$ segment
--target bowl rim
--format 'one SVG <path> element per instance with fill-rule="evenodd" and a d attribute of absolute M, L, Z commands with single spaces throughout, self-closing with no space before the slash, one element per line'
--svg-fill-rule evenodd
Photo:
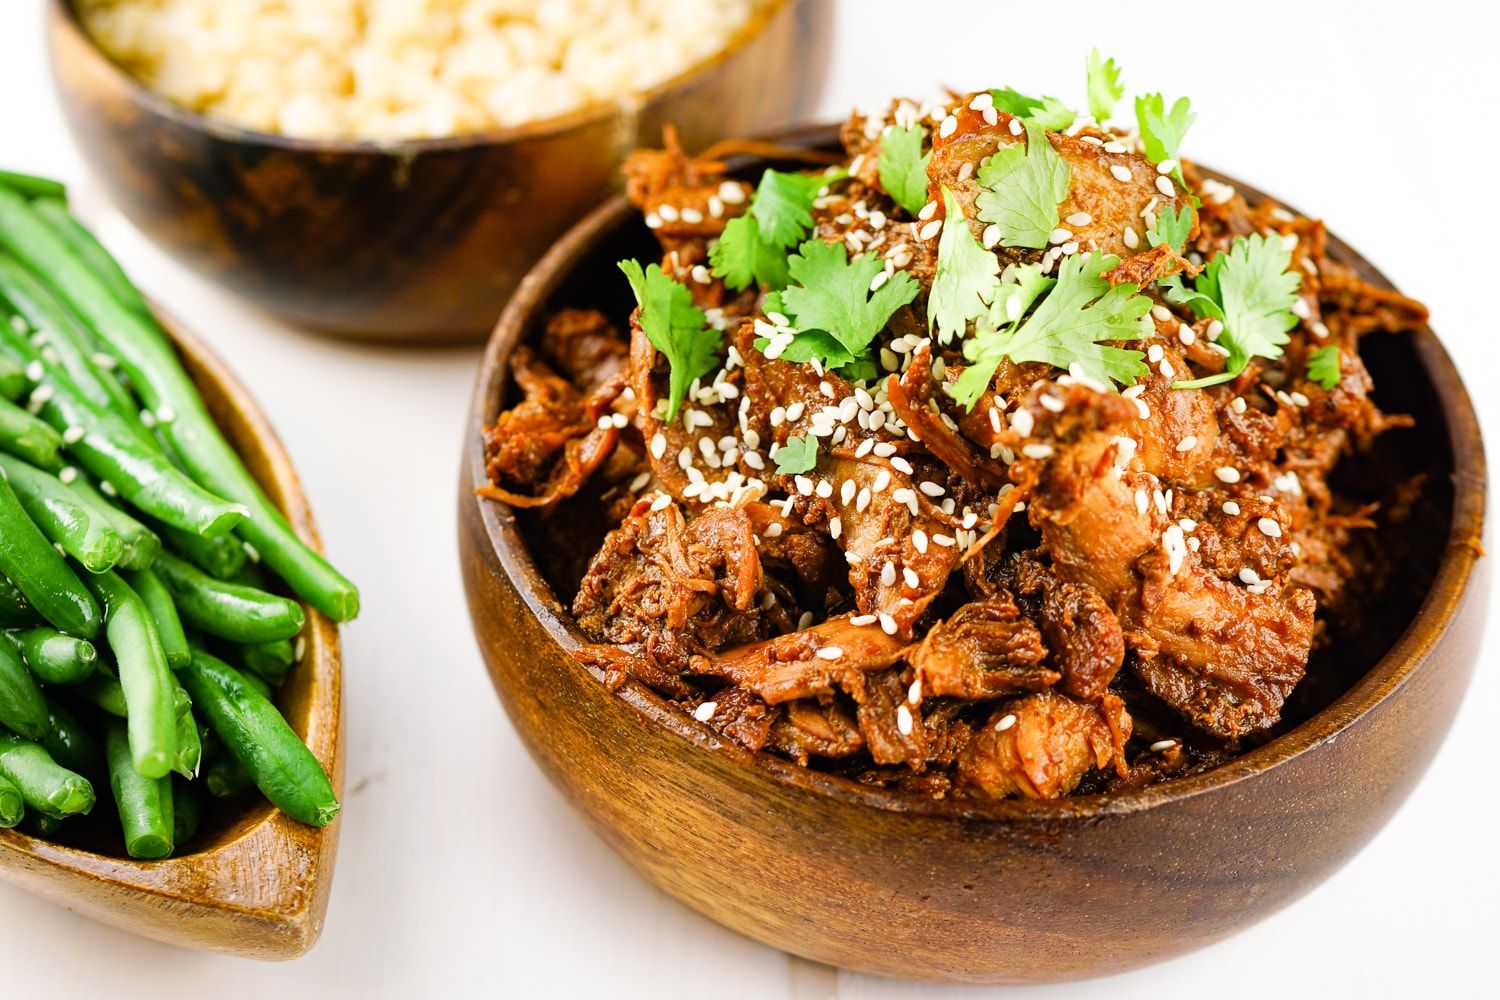
<path fill-rule="evenodd" d="M 719 66 L 764 32 L 795 0 L 765 0 L 721 48 L 664 81 L 613 102 L 594 101 L 572 111 L 508 127 L 436 137 L 377 140 L 300 138 L 253 129 L 187 109 L 148 87 L 109 56 L 82 25 L 73 0 L 48 0 L 52 26 L 74 35 L 91 56 L 134 101 L 156 115 L 187 128 L 199 130 L 223 141 L 309 153 L 411 157 L 424 154 L 544 139 L 618 117 L 633 116 L 707 71 Z M 49 31 L 49 50 L 56 51 Z"/>
<path fill-rule="evenodd" d="M 1477 416 L 1455 365 L 1429 326 L 1410 333 L 1422 369 L 1434 388 L 1454 459 L 1452 523 L 1434 581 L 1407 627 L 1388 651 L 1343 694 L 1297 727 L 1214 769 L 1127 792 L 1099 793 L 1052 800 L 1008 799 L 994 801 L 920 797 L 877 788 L 797 765 L 767 753 L 749 751 L 701 723 L 634 679 L 628 679 L 615 693 L 618 701 L 704 750 L 736 758 L 740 764 L 808 793 L 880 810 L 953 820 L 1000 822 L 1055 822 L 1142 811 L 1226 788 L 1272 770 L 1332 740 L 1396 692 L 1422 668 L 1446 628 L 1470 596 L 1475 564 L 1481 555 L 1486 496 L 1485 454 Z M 570 229 L 529 272 L 505 307 L 487 344 L 477 376 L 465 429 L 463 489 L 470 494 L 460 501 L 479 505 L 479 519 L 500 570 L 567 659 L 602 683 L 603 672 L 575 660 L 570 652 L 588 640 L 542 578 L 519 533 L 513 509 L 473 492 L 486 478 L 481 429 L 494 421 L 512 350 L 534 325 L 533 319 L 594 240 L 628 226 L 637 214 L 622 193 L 605 202 Z M 773 140 L 793 148 L 829 144 L 837 137 L 837 125 L 811 125 L 779 134 Z M 1386 277 L 1333 233 L 1327 234 L 1328 251 L 1361 270 L 1362 276 L 1381 287 L 1395 288 Z M 1268 197 L 1254 188 L 1200 166 L 1201 173 L 1231 184 L 1256 201 Z"/>

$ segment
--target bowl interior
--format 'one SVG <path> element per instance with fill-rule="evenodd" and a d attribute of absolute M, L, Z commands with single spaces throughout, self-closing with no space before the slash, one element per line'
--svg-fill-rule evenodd
<path fill-rule="evenodd" d="M 1384 478 L 1425 475 L 1422 514 L 1399 542 L 1406 554 L 1401 583 L 1376 596 L 1361 628 L 1317 654 L 1285 709 L 1283 721 L 1266 743 L 1211 771 L 1154 785 L 1135 792 L 1075 796 L 1053 801 L 1008 800 L 997 802 L 922 799 L 861 785 L 839 776 L 800 768 L 778 758 L 731 749 L 791 781 L 821 793 L 856 796 L 877 807 L 978 817 L 1063 816 L 1143 808 L 1259 773 L 1335 734 L 1404 681 L 1462 597 L 1480 533 L 1484 506 L 1484 462 L 1476 418 L 1456 370 L 1429 328 L 1408 333 L 1367 335 L 1361 342 L 1361 356 L 1376 382 L 1375 399 L 1386 412 L 1411 414 L 1415 425 L 1387 432 L 1368 461 L 1340 469 L 1340 489 L 1354 496 L 1373 494 Z M 577 226 L 540 263 L 509 304 L 487 349 L 472 412 L 487 427 L 514 390 L 505 371 L 514 344 L 538 335 L 550 314 L 562 307 L 597 308 L 623 323 L 634 303 L 614 264 L 624 258 L 657 259 L 660 246 L 634 210 L 617 197 Z M 490 540 L 515 584 L 561 645 L 568 649 L 587 641 L 566 611 L 580 577 L 607 530 L 597 492 L 586 489 L 547 517 L 514 516 L 500 505 L 479 498 Z M 642 685 L 629 680 L 619 693 L 633 707 L 699 744 L 722 746 L 723 741 Z M 1378 287 L 1393 287 L 1377 270 L 1342 242 L 1330 236 L 1329 252 Z M 837 132 L 825 126 L 789 134 L 778 140 L 791 148 L 835 148 Z M 468 470 L 474 485 L 485 482 L 479 426 L 469 427 Z M 769 161 L 744 162 L 739 173 L 753 180 Z M 1244 184 L 1204 171 L 1236 185 L 1252 200 L 1264 197 Z"/>

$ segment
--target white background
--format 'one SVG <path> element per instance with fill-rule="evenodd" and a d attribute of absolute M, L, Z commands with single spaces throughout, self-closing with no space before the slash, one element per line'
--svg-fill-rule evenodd
<path fill-rule="evenodd" d="M 833 971 L 792 959 L 720 928 L 649 887 L 583 827 L 532 765 L 495 700 L 471 636 L 457 566 L 453 517 L 464 411 L 479 350 L 407 351 L 335 344 L 281 327 L 170 263 L 115 213 L 88 179 L 52 102 L 41 43 L 41 0 L 4 0 L 0 12 L 0 165 L 58 175 L 74 185 L 76 203 L 138 281 L 227 357 L 269 413 L 302 472 L 332 557 L 363 587 L 364 615 L 345 631 L 349 771 L 338 872 L 323 943 L 303 961 L 271 966 L 173 949 L 109 929 L 0 885 L 0 991 L 9 996 L 214 997 L 556 995 L 847 998 L 996 995 L 1001 991 L 940 991 Z M 845 0 L 822 117 L 882 104 L 888 96 L 1007 84 L 1082 100 L 1082 56 L 1093 43 L 1122 62 L 1131 88 L 1190 94 L 1200 115 L 1185 151 L 1322 216 L 1409 292 L 1425 300 L 1499 441 L 1496 330 L 1495 202 L 1494 25 L 1471 22 L 1468 3 L 960 3 Z M 1464 709 L 1424 782 L 1380 836 L 1337 876 L 1291 908 L 1221 945 L 1163 965 L 1096 982 L 1028 991 L 1027 996 L 1143 996 L 1464 995 L 1490 979 L 1499 921 L 1492 725 L 1500 690 L 1493 663 L 1482 662 Z"/>

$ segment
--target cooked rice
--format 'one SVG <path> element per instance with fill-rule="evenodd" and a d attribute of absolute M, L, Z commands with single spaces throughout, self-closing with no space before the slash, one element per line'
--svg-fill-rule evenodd
<path fill-rule="evenodd" d="M 107 53 L 145 84 L 179 105 L 248 128 L 306 138 L 394 139 L 436 137 L 494 129 L 557 116 L 602 101 L 617 101 L 662 83 L 722 50 L 766 0 L 79 0 L 79 11 L 89 31 Z"/>

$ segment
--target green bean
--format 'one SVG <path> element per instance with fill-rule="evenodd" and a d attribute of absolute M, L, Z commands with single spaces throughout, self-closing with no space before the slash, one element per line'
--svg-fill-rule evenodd
<path fill-rule="evenodd" d="M 177 754 L 173 764 L 173 771 L 185 778 L 190 780 L 197 777 L 202 763 L 202 751 L 201 738 L 197 723 L 191 711 L 177 717 Z"/>
<path fill-rule="evenodd" d="M 8 254 L 0 253 L 0 296 L 31 329 L 31 343 L 38 348 L 48 347 L 55 353 L 57 362 L 87 398 L 99 406 L 111 408 L 129 420 L 140 438 L 150 440 L 149 432 L 138 422 L 139 409 L 124 386 L 112 375 L 100 370 L 93 356 L 102 353 L 96 350 L 94 337 L 68 308 L 25 266 Z"/>
<path fill-rule="evenodd" d="M 8 357 L 0 357 L 0 398 L 13 402 L 26 392 L 30 384 L 21 366 Z"/>
<path fill-rule="evenodd" d="M 0 639 L 0 724 L 29 739 L 39 739 L 47 728 L 47 707 L 42 692 L 24 665 L 20 651 L 11 641 Z"/>
<path fill-rule="evenodd" d="M 56 764 L 46 750 L 37 743 L 0 732 L 0 776 L 8 780 L 18 788 L 28 808 L 58 819 L 89 812 L 95 801 L 94 789 L 87 779 Z"/>
<path fill-rule="evenodd" d="M 39 617 L 21 592 L 9 578 L 0 572 L 0 628 L 10 629 L 34 626 L 40 621 Z"/>
<path fill-rule="evenodd" d="M 174 778 L 173 785 L 173 836 L 174 848 L 178 849 L 190 842 L 197 832 L 201 824 L 202 812 L 202 800 L 195 783 Z"/>
<path fill-rule="evenodd" d="M 31 673 L 44 683 L 51 685 L 70 685 L 79 683 L 94 673 L 98 654 L 92 643 L 45 627 L 14 631 L 11 635 Z"/>
<path fill-rule="evenodd" d="M 42 382 L 32 393 L 33 404 L 42 392 L 41 414 L 54 428 L 62 427 L 69 436 L 67 447 L 80 464 L 98 479 L 112 484 L 125 499 L 140 510 L 183 529 L 209 535 L 226 533 L 244 516 L 245 508 L 210 493 L 177 468 L 156 448 L 144 441 L 119 413 L 88 400 L 66 372 L 43 357 L 29 341 L 6 324 L 0 323 L 0 344 L 14 359 L 23 361 L 34 371 L 34 365 L 42 365 Z M 0 190 L 0 206 L 5 202 L 5 193 Z"/>
<path fill-rule="evenodd" d="M 107 714 L 123 719 L 129 715 L 123 688 L 118 679 L 100 670 L 76 686 L 75 691 L 79 696 Z"/>
<path fill-rule="evenodd" d="M 243 645 L 241 651 L 244 666 L 249 670 L 269 684 L 278 686 L 283 683 L 289 670 L 296 662 L 295 648 L 291 640 L 279 640 L 274 642 Z"/>
<path fill-rule="evenodd" d="M 15 785 L 5 778 L 0 777 L 0 829 L 7 829 L 14 828 L 21 820 L 25 813 L 24 801 L 19 790 Z"/>
<path fill-rule="evenodd" d="M 147 518 L 145 523 L 160 536 L 162 543 L 204 571 L 219 579 L 230 579 L 243 568 L 246 558 L 243 544 L 234 534 L 225 534 L 209 538 L 192 532 L 188 532 Z"/>
<path fill-rule="evenodd" d="M 241 676 L 246 684 L 268 701 L 274 705 L 275 695 L 269 683 L 263 678 L 255 674 L 242 672 Z"/>
<path fill-rule="evenodd" d="M 330 782 L 320 763 L 267 699 L 254 690 L 235 669 L 204 652 L 195 649 L 191 663 L 181 673 L 182 681 L 192 696 L 196 707 L 230 753 L 242 763 L 266 798 L 292 818 L 319 827 L 329 824 L 340 809 Z"/>
<path fill-rule="evenodd" d="M 136 592 L 115 573 L 107 572 L 91 578 L 90 583 L 106 606 L 105 634 L 115 660 L 126 703 L 130 743 L 135 768 L 144 778 L 162 778 L 170 772 L 177 755 L 176 714 L 174 702 L 174 679 L 150 613 Z"/>
<path fill-rule="evenodd" d="M 65 201 L 67 193 L 65 185 L 53 179 L 9 170 L 0 170 L 0 186 L 4 186 L 26 198 L 49 198 Z"/>
<path fill-rule="evenodd" d="M 0 473 L 7 477 L 22 507 L 45 535 L 92 573 L 102 572 L 115 566 L 124 554 L 125 544 L 105 512 L 90 504 L 52 475 L 14 457 L 0 454 Z"/>
<path fill-rule="evenodd" d="M 48 700 L 49 724 L 48 732 L 38 741 L 58 764 L 77 773 L 86 775 L 94 773 L 102 759 L 100 747 L 94 738 L 77 718 L 68 710 L 54 700 Z"/>
<path fill-rule="evenodd" d="M 63 631 L 91 639 L 98 634 L 101 622 L 100 609 L 78 577 L 27 514 L 8 481 L 0 475 L 0 548 L 0 572 L 13 581 L 31 605 L 44 619 Z"/>
<path fill-rule="evenodd" d="M 172 782 L 170 777 L 149 778 L 141 775 L 134 764 L 132 742 L 125 723 L 110 721 L 105 732 L 105 754 L 113 792 L 128 854 L 138 859 L 156 859 L 168 857 L 174 848 L 173 836 L 174 828 Z"/>
<path fill-rule="evenodd" d="M 187 664 L 191 654 L 187 639 L 175 603 L 169 590 L 153 570 L 144 569 L 124 574 L 126 580 L 141 598 L 150 612 L 169 665 L 174 671 Z"/>
<path fill-rule="evenodd" d="M 289 638 L 297 634 L 306 622 L 304 612 L 296 602 L 246 586 L 215 579 L 184 560 L 163 550 L 153 567 L 170 590 L 184 622 L 210 635 L 236 642 L 249 643 L 266 642 Z"/>
<path fill-rule="evenodd" d="M 7 399 L 0 398 L 0 450 L 15 455 L 43 468 L 54 469 L 61 466 L 59 453 L 63 445 L 61 435 L 45 422 Z"/>
<path fill-rule="evenodd" d="M 216 798 L 223 799 L 235 798 L 254 787 L 254 781 L 249 772 L 239 760 L 228 752 L 220 752 L 210 763 L 205 773 L 204 782 L 209 794 Z"/>
<path fill-rule="evenodd" d="M 160 538 L 140 521 L 104 496 L 84 477 L 70 467 L 65 467 L 59 474 L 59 480 L 87 501 L 104 511 L 125 544 L 125 550 L 117 567 L 126 570 L 137 570 L 147 568 L 153 563 L 161 545 Z"/>
<path fill-rule="evenodd" d="M 144 317 L 152 317 L 149 304 L 113 257 L 90 231 L 71 215 L 65 204 L 54 200 L 39 200 L 32 204 L 33 210 L 52 226 L 54 232 L 123 306 Z"/>
<path fill-rule="evenodd" d="M 297 594 L 335 620 L 344 622 L 358 614 L 358 591 L 297 536 L 261 490 L 215 424 L 160 326 L 119 302 L 100 279 L 77 260 L 66 245 L 23 199 L 0 189 L 0 243 L 47 280 L 63 300 L 109 344 L 142 400 L 159 416 L 166 412 L 173 417 L 159 428 L 199 483 L 247 507 L 251 514 L 239 525 L 238 533 L 257 548 L 263 559 Z"/>

